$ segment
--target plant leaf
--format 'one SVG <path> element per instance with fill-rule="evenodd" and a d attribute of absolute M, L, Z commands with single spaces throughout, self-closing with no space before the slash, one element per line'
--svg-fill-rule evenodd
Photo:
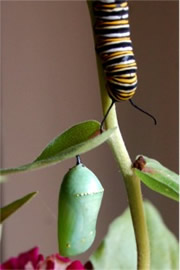
<path fill-rule="evenodd" d="M 91 261 L 95 269 L 100 270 L 100 269 L 107 270 L 111 269 L 126 270 L 128 269 L 135 270 L 137 269 L 137 254 L 136 249 L 135 238 L 129 208 L 121 216 L 117 218 L 112 222 L 110 226 L 107 234 L 99 247 L 95 252 L 90 258 Z M 147 223 L 150 241 L 151 261 L 151 270 L 163 269 L 172 270 L 178 269 L 178 243 L 175 237 L 167 228 L 163 222 L 158 212 L 154 206 L 149 202 L 144 202 L 146 218 Z"/>
<path fill-rule="evenodd" d="M 101 134 L 96 134 L 99 130 L 100 125 L 98 121 L 90 121 L 83 122 L 72 127 L 63 133 L 58 136 L 50 142 L 38 157 L 31 163 L 18 167 L 14 168 L 2 169 L 0 170 L 0 174 L 2 175 L 32 170 L 51 165 L 55 164 L 62 161 L 76 156 L 76 155 L 84 153 L 91 150 L 95 148 L 106 141 L 111 135 L 116 128 L 109 129 Z"/>
<path fill-rule="evenodd" d="M 31 200 L 34 196 L 36 196 L 38 192 L 34 192 L 30 193 L 23 197 L 15 201 L 0 209 L 0 223 L 1 223 L 11 215 L 15 212 L 26 203 Z"/>
<path fill-rule="evenodd" d="M 135 169 L 135 171 L 136 175 L 140 178 L 143 183 L 151 189 L 165 196 L 174 200 L 179 201 L 179 177 L 177 174 L 170 170 L 165 167 L 157 161 L 144 156 L 143 157 L 146 163 L 143 169 L 141 170 Z"/>

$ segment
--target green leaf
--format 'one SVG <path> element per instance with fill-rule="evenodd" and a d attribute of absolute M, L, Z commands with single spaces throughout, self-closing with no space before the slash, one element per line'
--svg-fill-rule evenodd
<path fill-rule="evenodd" d="M 101 134 L 97 134 L 99 130 L 100 126 L 99 122 L 91 120 L 93 121 L 89 121 L 83 122 L 72 127 L 51 141 L 37 158 L 31 163 L 15 168 L 1 169 L 0 172 L 1 175 L 23 172 L 24 171 L 34 170 L 43 167 L 55 164 L 62 161 L 76 156 L 76 155 L 84 153 L 93 149 L 105 142 L 111 135 L 115 129 L 115 128 L 105 131 Z"/>
<path fill-rule="evenodd" d="M 107 270 L 111 269 L 126 270 L 137 270 L 137 254 L 136 249 L 135 238 L 129 208 L 123 214 L 123 215 L 115 219 L 111 224 L 109 228 L 108 232 L 100 246 L 90 258 L 91 262 L 92 262 L 95 269 L 100 270 L 100 269 Z M 168 230 L 158 212 L 152 204 L 148 202 L 144 202 L 146 218 L 147 223 L 150 241 L 151 261 L 151 270 L 163 269 L 172 270 L 178 269 L 178 243 L 174 235 Z"/>
<path fill-rule="evenodd" d="M 0 223 L 1 223 L 11 215 L 15 212 L 26 203 L 31 200 L 34 196 L 36 196 L 38 192 L 33 192 L 31 193 L 30 193 L 23 197 L 15 201 L 4 207 L 0 209 Z"/>
<path fill-rule="evenodd" d="M 135 169 L 135 171 L 136 175 L 140 178 L 143 183 L 151 189 L 165 196 L 174 200 L 179 201 L 179 177 L 177 174 L 170 170 L 165 167 L 157 161 L 144 156 L 143 157 L 146 163 L 143 169 L 141 170 Z"/>
<path fill-rule="evenodd" d="M 172 270 L 179 269 L 179 247 L 178 242 L 173 233 L 169 231 L 169 230 L 165 225 L 160 215 L 156 209 L 150 203 L 146 203 L 145 206 L 146 217 L 149 235 L 150 235 L 151 260 L 152 269 L 156 270 L 157 269 L 170 269 Z"/>

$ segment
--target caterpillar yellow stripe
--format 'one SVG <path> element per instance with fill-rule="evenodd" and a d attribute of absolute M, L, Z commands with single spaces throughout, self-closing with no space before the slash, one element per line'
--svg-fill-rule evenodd
<path fill-rule="evenodd" d="M 129 14 L 129 9 L 127 1 L 121 0 L 100 0 L 98 1 L 94 1 L 93 5 L 94 15 L 96 19 L 94 28 L 95 30 L 96 44 L 96 48 L 97 52 L 102 60 L 107 82 L 109 96 L 115 101 L 122 101 L 127 100 L 132 98 L 135 93 L 137 86 L 137 66 L 133 51 L 132 43 L 130 37 Z"/>

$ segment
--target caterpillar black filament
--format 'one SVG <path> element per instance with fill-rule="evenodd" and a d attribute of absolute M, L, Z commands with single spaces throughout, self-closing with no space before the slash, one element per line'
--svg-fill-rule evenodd
<path fill-rule="evenodd" d="M 131 104 L 138 109 L 147 114 L 153 118 L 156 125 L 156 119 L 151 115 L 138 107 L 133 103 L 131 99 L 135 93 L 137 86 L 137 66 L 133 51 L 132 43 L 130 37 L 130 29 L 128 17 L 129 17 L 129 9 L 128 4 L 126 0 L 101 0 L 97 1 L 94 1 L 93 5 L 94 15 L 96 19 L 94 28 L 95 32 L 96 46 L 96 50 L 100 57 L 102 61 L 105 74 L 107 82 L 107 91 L 113 102 L 111 106 L 116 102 L 130 100 Z M 110 108 L 105 116 L 104 121 L 110 110 Z"/>

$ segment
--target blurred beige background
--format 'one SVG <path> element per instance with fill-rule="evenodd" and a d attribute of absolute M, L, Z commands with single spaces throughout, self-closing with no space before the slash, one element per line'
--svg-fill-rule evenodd
<path fill-rule="evenodd" d="M 1 1 L 1 34 L 2 58 L 1 65 L 2 121 L 1 125 L 3 145 L 1 163 L 3 167 L 17 166 L 32 161 L 50 140 L 75 123 L 89 119 L 102 120 L 99 90 L 91 25 L 86 2 L 81 1 Z M 138 66 L 139 85 L 134 100 L 138 105 L 155 115 L 158 121 L 158 125 L 154 126 L 152 120 L 143 114 L 132 108 L 128 102 L 117 104 L 117 111 L 122 132 L 132 159 L 138 154 L 144 154 L 150 157 L 155 158 L 174 171 L 178 172 L 178 1 L 130 1 L 130 20 L 133 44 Z M 39 245 L 41 252 L 46 255 L 57 252 L 57 237 L 56 232 L 58 191 L 63 177 L 67 170 L 74 165 L 75 160 L 72 159 L 51 167 L 33 172 L 10 176 L 8 182 L 3 185 L 2 193 L 3 204 L 7 204 L 29 192 L 39 190 L 39 195 L 32 201 L 9 219 L 4 226 L 4 238 L 2 248 L 4 259 Z M 98 222 L 96 241 L 90 250 L 80 257 L 85 261 L 92 252 L 99 244 L 106 232 L 109 224 L 116 216 L 121 214 L 127 206 L 127 199 L 122 178 L 108 146 L 105 144 L 94 150 L 83 155 L 82 160 L 100 179 L 105 189 L 105 194 Z M 178 204 L 150 190 L 143 186 L 143 196 L 152 202 L 161 211 L 163 218 L 170 229 L 177 235 L 178 231 Z"/>

